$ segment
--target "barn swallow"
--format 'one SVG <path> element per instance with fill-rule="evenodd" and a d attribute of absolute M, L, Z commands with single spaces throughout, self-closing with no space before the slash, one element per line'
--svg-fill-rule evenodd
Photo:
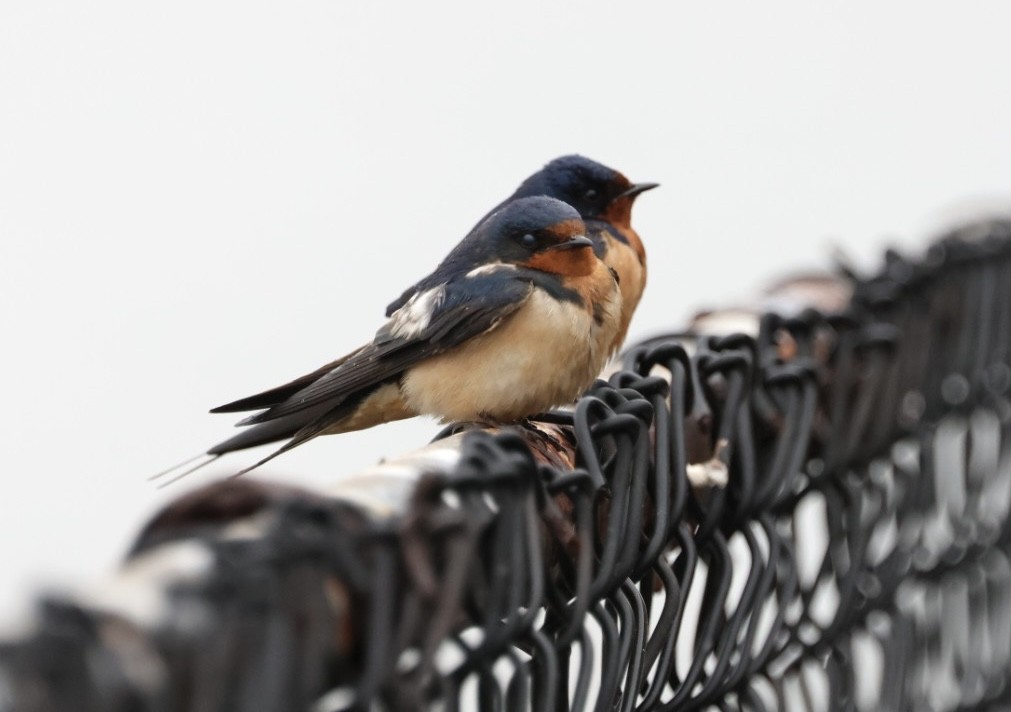
<path fill-rule="evenodd" d="M 657 183 L 633 183 L 618 171 L 579 155 L 567 155 L 553 160 L 523 181 L 516 191 L 490 212 L 494 212 L 510 202 L 521 198 L 543 195 L 566 202 L 577 210 L 587 226 L 587 235 L 594 243 L 594 251 L 618 276 L 622 299 L 621 326 L 611 346 L 612 356 L 624 342 L 630 322 L 644 290 L 646 279 L 646 256 L 642 241 L 630 223 L 632 205 L 639 194 L 657 187 Z M 403 306 L 418 286 L 430 286 L 426 282 L 409 290 L 387 307 L 387 317 Z"/>
<path fill-rule="evenodd" d="M 595 255 L 585 224 L 574 207 L 544 195 L 509 202 L 480 222 L 450 253 L 430 276 L 420 282 L 366 346 L 284 385 L 213 409 L 214 413 L 261 411 L 239 422 L 249 428 L 194 459 L 160 474 L 174 472 L 198 459 L 203 461 L 173 478 L 177 479 L 226 453 L 284 439 L 289 442 L 239 475 L 317 436 L 367 428 L 378 424 L 424 414 L 448 421 L 512 422 L 574 400 L 591 384 L 604 365 L 620 325 L 622 295 L 612 271 Z"/>

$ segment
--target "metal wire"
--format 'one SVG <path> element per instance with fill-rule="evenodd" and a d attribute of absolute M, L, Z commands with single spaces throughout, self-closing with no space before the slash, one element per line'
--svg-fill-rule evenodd
<path fill-rule="evenodd" d="M 622 370 L 595 385 L 573 409 L 506 432 L 467 432 L 453 468 L 431 468 L 410 485 L 408 501 L 382 515 L 358 502 L 247 480 L 223 482 L 184 498 L 148 525 L 126 565 L 169 567 L 169 584 L 152 584 L 157 605 L 140 613 L 70 598 L 42 601 L 33 635 L 0 646 L 0 710 L 621 710 L 963 710 L 1007 707 L 1011 656 L 1011 223 L 987 221 L 953 232 L 915 263 L 889 252 L 882 273 L 859 283 L 845 313 L 765 314 L 756 336 L 661 335 L 626 352 Z"/>

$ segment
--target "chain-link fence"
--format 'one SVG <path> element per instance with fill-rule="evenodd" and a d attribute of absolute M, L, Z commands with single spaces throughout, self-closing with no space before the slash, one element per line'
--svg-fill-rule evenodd
<path fill-rule="evenodd" d="M 95 593 L 43 602 L 32 635 L 0 646 L 0 710 L 387 710 L 998 709 L 1011 703 L 1007 687 L 1011 664 L 1011 222 L 977 223 L 940 240 L 917 262 L 889 253 L 878 277 L 856 281 L 845 309 L 761 315 L 752 334 L 662 336 L 634 346 L 607 382 L 601 381 L 573 408 L 512 429 L 449 434 L 425 450 L 320 493 L 249 479 L 224 481 L 180 498 L 147 526 L 122 570 Z"/>

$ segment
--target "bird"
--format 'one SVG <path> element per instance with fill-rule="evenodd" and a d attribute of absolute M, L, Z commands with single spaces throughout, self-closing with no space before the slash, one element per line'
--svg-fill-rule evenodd
<path fill-rule="evenodd" d="M 622 296 L 621 325 L 610 347 L 610 355 L 617 353 L 626 337 L 631 320 L 645 288 L 647 273 L 645 249 L 641 239 L 631 225 L 631 208 L 639 194 L 658 187 L 658 183 L 633 183 L 619 171 L 580 155 L 573 154 L 555 158 L 524 180 L 512 194 L 491 210 L 489 214 L 518 199 L 542 195 L 563 201 L 576 208 L 587 227 L 587 236 L 594 242 L 594 251 L 617 275 Z M 403 306 L 419 285 L 415 285 L 387 307 L 387 317 Z M 426 277 L 423 288 L 431 285 Z"/>
<path fill-rule="evenodd" d="M 284 445 L 238 475 L 320 435 L 347 432 L 418 415 L 432 415 L 445 422 L 474 421 L 492 424 L 513 422 L 575 400 L 592 383 L 608 359 L 610 345 L 621 324 L 622 296 L 613 272 L 596 255 L 584 221 L 572 206 L 551 197 L 535 196 L 508 201 L 477 224 L 426 279 L 419 281 L 399 308 L 391 312 L 370 342 L 313 372 L 275 388 L 212 409 L 212 413 L 258 411 L 237 424 L 248 428 L 199 455 L 154 477 L 179 472 L 170 483 L 229 452 L 287 439 Z"/>

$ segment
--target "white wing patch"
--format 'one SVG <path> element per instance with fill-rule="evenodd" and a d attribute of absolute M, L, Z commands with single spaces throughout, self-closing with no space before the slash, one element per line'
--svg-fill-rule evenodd
<path fill-rule="evenodd" d="M 474 268 L 465 275 L 466 278 L 474 278 L 505 270 L 513 270 L 517 269 L 514 265 L 502 263 L 490 263 Z"/>
<path fill-rule="evenodd" d="M 399 309 L 392 315 L 388 327 L 388 331 L 393 337 L 409 339 L 418 336 L 428 327 L 434 312 L 443 302 L 445 298 L 445 285 L 441 285 L 414 295 Z"/>

